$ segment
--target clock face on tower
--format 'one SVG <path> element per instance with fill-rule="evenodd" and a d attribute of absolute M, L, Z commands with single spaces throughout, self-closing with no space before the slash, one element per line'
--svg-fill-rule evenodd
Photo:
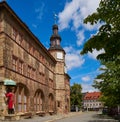
<path fill-rule="evenodd" d="M 63 53 L 61 52 L 57 52 L 57 59 L 63 59 Z"/>

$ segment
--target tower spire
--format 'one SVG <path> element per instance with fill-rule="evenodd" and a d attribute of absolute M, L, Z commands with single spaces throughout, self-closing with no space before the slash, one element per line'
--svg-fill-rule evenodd
<path fill-rule="evenodd" d="M 56 24 L 55 23 L 52 27 L 53 33 L 50 38 L 50 48 L 48 49 L 54 49 L 63 50 L 63 49 L 60 44 L 61 40 L 61 38 L 59 34 L 58 33 L 58 25 Z"/>
<path fill-rule="evenodd" d="M 57 16 L 58 18 L 57 14 L 54 13 L 54 22 L 56 25 L 57 21 Z"/>

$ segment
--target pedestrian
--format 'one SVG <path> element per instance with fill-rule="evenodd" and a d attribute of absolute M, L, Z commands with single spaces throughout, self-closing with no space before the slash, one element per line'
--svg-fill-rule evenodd
<path fill-rule="evenodd" d="M 14 114 L 14 102 L 15 104 L 14 98 L 14 94 L 13 89 L 10 88 L 8 91 L 8 93 L 6 93 L 7 100 L 8 108 L 8 114 Z"/>

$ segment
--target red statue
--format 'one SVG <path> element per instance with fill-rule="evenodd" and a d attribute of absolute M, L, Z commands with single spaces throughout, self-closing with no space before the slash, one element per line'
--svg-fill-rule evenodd
<path fill-rule="evenodd" d="M 9 89 L 8 94 L 7 92 L 6 96 L 8 99 L 7 98 L 8 110 L 8 114 L 14 114 L 14 102 L 15 104 L 14 97 L 14 92 L 13 94 L 12 89 Z"/>

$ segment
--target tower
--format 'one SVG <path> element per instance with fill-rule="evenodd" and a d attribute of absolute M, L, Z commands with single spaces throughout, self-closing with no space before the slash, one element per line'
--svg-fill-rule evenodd
<path fill-rule="evenodd" d="M 65 109 L 65 95 L 66 97 L 65 92 L 65 52 L 63 48 L 61 46 L 61 38 L 59 34 L 58 33 L 58 25 L 54 24 L 52 28 L 53 32 L 52 36 L 50 38 L 50 46 L 49 51 L 51 54 L 56 60 L 57 61 L 55 69 L 55 75 L 56 73 L 55 77 L 56 75 L 55 80 L 55 91 L 56 107 L 57 113 L 64 113 Z"/>

